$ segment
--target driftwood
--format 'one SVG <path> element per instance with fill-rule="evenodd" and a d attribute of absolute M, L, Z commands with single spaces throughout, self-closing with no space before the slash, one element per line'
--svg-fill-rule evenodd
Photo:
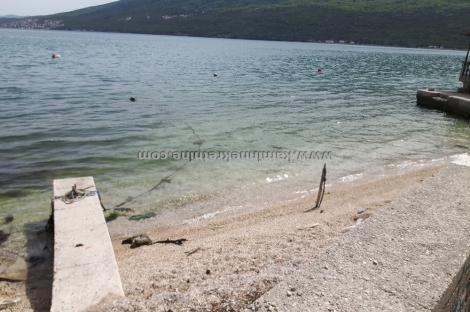
<path fill-rule="evenodd" d="M 171 240 L 169 239 L 161 241 L 154 241 L 154 242 L 146 235 L 140 234 L 142 235 L 138 235 L 127 238 L 122 241 L 122 244 L 131 244 L 131 248 L 136 248 L 145 245 L 150 245 L 159 243 L 163 243 L 165 244 L 170 243 L 178 245 L 182 245 L 184 241 L 187 241 L 187 239 L 181 239 Z"/>
<path fill-rule="evenodd" d="M 154 244 L 161 243 L 165 244 L 170 243 L 178 245 L 182 245 L 184 241 L 187 241 L 187 239 L 186 239 L 182 238 L 184 239 L 170 240 L 169 239 L 162 241 L 158 241 L 151 243 Z"/>
<path fill-rule="evenodd" d="M 136 235 L 138 236 L 133 236 L 126 239 L 122 241 L 122 244 L 131 244 L 131 248 L 135 248 L 139 247 L 143 245 L 151 245 L 152 243 L 152 242 L 148 236 L 144 235 Z"/>
<path fill-rule="evenodd" d="M 325 192 L 326 176 L 326 163 L 323 168 L 320 183 L 317 198 L 315 207 L 312 208 L 314 209 L 319 208 L 321 204 Z"/>

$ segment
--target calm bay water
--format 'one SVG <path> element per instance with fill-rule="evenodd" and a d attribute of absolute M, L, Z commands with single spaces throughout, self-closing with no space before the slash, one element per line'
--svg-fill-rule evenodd
<path fill-rule="evenodd" d="M 12 213 L 19 225 L 48 218 L 53 179 L 92 175 L 107 207 L 112 207 L 124 201 L 136 211 L 154 211 L 225 194 L 234 190 L 268 187 L 281 179 L 286 192 L 293 192 L 306 183 L 315 186 L 324 163 L 328 166 L 329 181 L 345 181 L 361 175 L 380 175 L 399 168 L 430 163 L 437 159 L 464 152 L 457 145 L 470 146 L 470 123 L 438 112 L 418 108 L 415 103 L 416 89 L 430 87 L 455 90 L 460 85 L 458 78 L 463 51 L 428 50 L 305 43 L 272 42 L 121 34 L 18 30 L 0 29 L 0 219 Z M 194 161 L 185 165 L 185 160 L 139 160 L 138 151 L 196 151 L 201 138 L 201 151 L 332 151 L 332 160 L 232 160 Z M 136 199 L 130 199 L 151 189 L 169 174 L 168 183 L 162 183 L 151 192 Z M 52 60 L 52 53 L 60 54 L 61 58 Z M 136 103 L 128 101 L 131 96 L 137 97 Z"/>

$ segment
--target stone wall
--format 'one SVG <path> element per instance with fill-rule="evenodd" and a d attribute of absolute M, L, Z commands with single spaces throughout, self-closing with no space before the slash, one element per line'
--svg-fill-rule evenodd
<path fill-rule="evenodd" d="M 433 310 L 435 312 L 447 311 L 452 312 L 465 312 L 470 311 L 470 255 L 458 273 L 454 278 L 452 282 L 448 288 L 442 296 L 438 304 Z"/>

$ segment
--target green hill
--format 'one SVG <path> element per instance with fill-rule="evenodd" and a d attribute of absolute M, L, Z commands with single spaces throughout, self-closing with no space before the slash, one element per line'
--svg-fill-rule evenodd
<path fill-rule="evenodd" d="M 353 41 L 365 44 L 391 45 L 417 47 L 428 46 L 443 46 L 447 48 L 465 48 L 469 42 L 460 33 L 470 30 L 470 1 L 465 0 L 284 0 L 122 0 L 116 2 L 66 13 L 40 17 L 40 19 L 61 19 L 64 25 L 61 29 L 124 32 L 158 34 L 237 38 L 298 41 L 308 41 L 343 40 L 347 42 Z"/>

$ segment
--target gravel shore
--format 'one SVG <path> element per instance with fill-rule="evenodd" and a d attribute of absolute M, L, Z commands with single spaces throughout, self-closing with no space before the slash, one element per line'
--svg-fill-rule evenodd
<path fill-rule="evenodd" d="M 328 294 L 321 290 L 328 282 L 316 283 L 328 272 L 345 267 L 350 257 L 345 246 L 352 243 L 369 245 L 369 241 L 382 242 L 381 236 L 387 226 L 398 231 L 417 221 L 403 212 L 407 206 L 418 209 L 422 204 L 430 205 L 434 202 L 454 206 L 459 205 L 454 199 L 459 190 L 443 189 L 434 198 L 420 189 L 433 190 L 441 185 L 441 179 L 446 177 L 450 182 L 457 173 L 461 183 L 470 176 L 462 176 L 462 165 L 427 166 L 417 170 L 367 181 L 337 184 L 328 188 L 320 209 L 312 210 L 317 195 L 311 194 L 297 200 L 253 208 L 249 211 L 235 211 L 223 213 L 192 223 L 152 229 L 147 222 L 137 222 L 131 231 L 135 234 L 145 234 L 154 240 L 184 238 L 188 240 L 183 245 L 157 244 L 132 249 L 120 243 L 126 236 L 110 228 L 117 261 L 126 297 L 108 300 L 88 311 L 306 311 L 349 311 L 328 296 L 340 296 L 344 293 L 356 300 L 355 312 L 370 297 L 377 302 L 386 290 L 380 290 L 381 295 L 367 296 L 357 290 L 362 279 L 351 280 L 342 278 L 339 287 L 337 279 L 332 285 L 339 290 Z M 366 249 L 352 257 L 363 257 L 368 265 L 360 269 L 360 276 L 366 278 L 373 269 L 383 267 L 391 252 L 397 259 L 415 245 L 390 245 L 390 250 L 383 252 L 384 244 L 374 243 L 372 250 Z M 26 291 L 26 286 L 21 283 L 0 282 L 0 292 L 8 289 L 9 295 L 22 298 L 21 302 L 14 307 L 12 311 L 33 311 L 30 302 L 35 302 L 34 311 L 47 311 L 47 299 L 40 305 L 33 291 Z M 390 291 L 399 293 L 402 276 L 389 273 L 389 279 L 399 279 Z M 424 196 L 427 203 L 407 200 L 418 196 Z M 428 309 L 434 301 L 421 303 Z M 424 228 L 415 235 L 428 235 Z M 445 219 L 446 211 L 435 213 Z M 448 197 L 439 199 L 443 192 L 448 192 Z M 448 277 L 441 281 L 441 288 L 448 281 Z M 468 206 L 470 199 L 460 198 Z M 404 305 L 420 310 L 418 305 Z M 327 301 L 332 305 L 327 307 L 322 305 Z M 370 288 L 375 285 L 371 276 Z M 320 301 L 317 297 L 319 292 L 323 295 Z M 417 236 L 416 247 L 421 244 Z M 392 300 L 405 300 L 398 296 Z M 358 219 L 364 219 L 357 227 Z M 375 240 L 366 235 L 376 236 Z M 377 218 L 382 221 L 371 222 Z M 436 253 L 440 245 L 435 246 Z"/>
<path fill-rule="evenodd" d="M 333 244 L 357 222 L 358 211 L 365 210 L 360 216 L 365 219 L 409 191 L 420 187 L 425 179 L 432 179 L 441 167 L 430 167 L 396 176 L 386 177 L 373 181 L 350 183 L 328 189 L 320 209 L 310 211 L 317 197 L 313 194 L 296 201 L 253 210 L 247 213 L 221 214 L 207 220 L 146 233 L 150 238 L 188 238 L 183 246 L 169 245 L 153 245 L 132 249 L 120 243 L 123 237 L 114 237 L 113 241 L 126 297 L 105 303 L 89 311 L 243 311 L 249 308 L 255 309 L 253 302 L 290 277 L 300 275 L 321 250 Z M 277 301 L 287 296 L 283 289 Z"/>
<path fill-rule="evenodd" d="M 433 178 L 423 182 L 422 186 L 407 193 L 340 238 L 337 242 L 314 255 L 309 263 L 294 274 L 289 276 L 260 298 L 252 306 L 258 311 L 390 311 L 398 312 L 421 311 L 432 311 L 470 254 L 470 167 L 452 165 L 443 169 Z"/>

